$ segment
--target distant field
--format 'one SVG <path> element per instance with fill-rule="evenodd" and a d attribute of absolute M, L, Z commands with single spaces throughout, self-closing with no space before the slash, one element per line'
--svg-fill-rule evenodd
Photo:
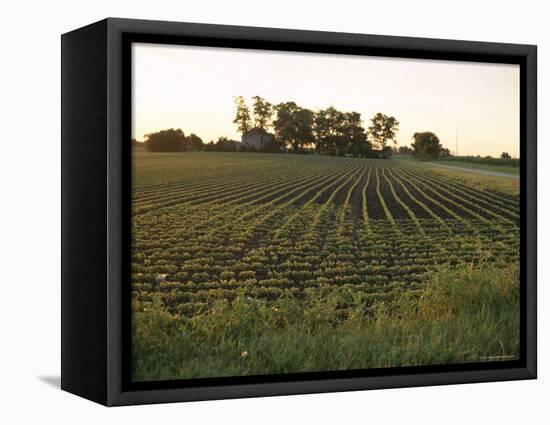
<path fill-rule="evenodd" d="M 465 168 L 475 170 L 493 171 L 499 173 L 509 174 L 515 176 L 519 176 L 519 171 L 520 171 L 518 159 L 504 160 L 496 158 L 480 158 L 475 161 L 469 161 L 467 157 L 452 157 L 433 160 L 423 162 L 416 159 L 410 155 L 395 155 L 394 160 L 401 162 L 408 162 L 412 164 L 427 166 L 431 164 L 440 164 L 451 167 Z"/>
<path fill-rule="evenodd" d="M 490 171 L 493 171 L 501 173 L 505 173 L 513 175 L 519 175 L 520 168 L 506 165 L 496 165 L 479 163 L 475 163 L 464 161 L 437 160 L 433 162 L 445 165 L 475 169 Z"/>
<path fill-rule="evenodd" d="M 394 316 L 380 306 L 401 303 L 399 294 L 422 298 L 428 281 L 438 273 L 458 281 L 470 272 L 464 270 L 480 264 L 485 271 L 476 277 L 490 286 L 496 281 L 510 282 L 509 276 L 518 274 L 509 268 L 519 263 L 519 202 L 513 191 L 497 191 L 494 185 L 476 187 L 460 177 L 419 168 L 404 161 L 360 159 L 305 155 L 226 153 L 189 153 L 157 154 L 136 152 L 134 158 L 132 279 L 135 318 L 134 335 L 134 375 L 136 380 L 200 377 L 211 372 L 213 376 L 265 373 L 282 373 L 333 368 L 377 367 L 444 362 L 478 361 L 482 349 L 485 354 L 516 355 L 515 340 L 505 349 L 497 344 L 498 332 L 512 332 L 508 327 L 493 329 L 484 336 L 474 335 L 475 347 L 457 332 L 449 344 L 463 344 L 454 355 L 446 349 L 431 347 L 431 354 L 418 354 L 416 361 L 396 354 L 381 362 L 362 363 L 353 343 L 349 344 L 351 352 L 340 351 L 329 365 L 314 359 L 330 344 L 346 344 L 351 325 L 359 328 L 363 339 L 373 314 Z M 314 349 L 309 360 L 294 354 L 284 361 L 276 354 L 285 336 L 306 340 L 290 323 L 307 322 L 306 311 L 318 316 L 319 338 L 325 345 Z M 268 331 L 256 319 L 285 329 L 268 341 L 257 339 Z M 220 365 L 217 353 L 233 349 L 232 364 Z M 161 325 L 172 339 L 156 341 L 154 330 Z M 201 339 L 204 351 L 181 347 L 197 341 Z M 153 348 L 158 346 L 173 353 L 163 357 Z M 508 278 L 490 278 L 506 268 Z M 349 326 L 339 341 L 335 329 Z M 429 328 L 427 342 L 440 330 Z M 238 315 L 228 305 L 243 309 Z M 349 322 L 361 316 L 367 322 Z M 441 322 L 442 328 L 453 328 L 452 324 Z M 263 353 L 261 363 L 256 356 L 259 349 Z M 463 270 L 460 278 L 451 270 Z M 227 323 L 234 323 L 235 329 L 226 329 Z M 379 342 L 389 336 L 378 335 Z"/>

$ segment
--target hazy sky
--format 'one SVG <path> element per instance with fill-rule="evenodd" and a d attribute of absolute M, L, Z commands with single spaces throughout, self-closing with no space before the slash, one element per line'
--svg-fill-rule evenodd
<path fill-rule="evenodd" d="M 294 101 L 301 106 L 314 110 L 333 106 L 340 110 L 360 112 L 367 129 L 370 117 L 379 112 L 395 116 L 400 123 L 398 138 L 399 145 L 409 145 L 413 132 L 432 131 L 438 135 L 443 145 L 455 153 L 455 139 L 458 132 L 459 155 L 476 154 L 497 156 L 504 151 L 519 157 L 519 66 L 443 61 L 264 51 L 239 49 L 143 44 L 133 44 L 133 137 L 142 141 L 144 134 L 168 128 L 181 128 L 186 134 L 197 133 L 205 143 L 223 136 L 240 141 L 240 135 L 232 122 L 235 114 L 233 96 L 242 95 L 251 103 L 250 97 L 258 95 L 272 102 Z"/>

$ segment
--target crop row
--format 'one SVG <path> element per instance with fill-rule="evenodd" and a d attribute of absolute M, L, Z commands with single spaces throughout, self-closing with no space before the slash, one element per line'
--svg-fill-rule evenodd
<path fill-rule="evenodd" d="M 519 207 L 516 200 L 501 194 L 474 189 L 456 181 L 439 177 L 429 172 L 393 165 L 386 166 L 375 160 L 362 161 L 341 159 L 331 167 L 309 166 L 298 169 L 274 169 L 271 173 L 243 174 L 242 179 L 230 183 L 222 178 L 205 178 L 203 182 L 187 185 L 183 182 L 174 182 L 160 188 L 156 194 L 153 186 L 135 191 L 133 230 L 132 284 L 136 298 L 147 299 L 158 292 L 172 309 L 192 314 L 219 297 L 231 298 L 241 293 L 254 298 L 269 300 L 285 295 L 305 297 L 333 287 L 346 287 L 370 299 L 383 297 L 396 288 L 415 290 L 425 275 L 440 264 L 476 263 L 482 261 L 505 263 L 519 260 Z"/>

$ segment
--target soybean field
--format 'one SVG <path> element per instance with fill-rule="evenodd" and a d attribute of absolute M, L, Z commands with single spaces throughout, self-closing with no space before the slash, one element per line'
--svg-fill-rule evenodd
<path fill-rule="evenodd" d="M 238 295 L 269 305 L 284 297 L 305 301 L 341 287 L 369 305 L 399 291 L 418 292 L 426 275 L 443 263 L 450 267 L 486 263 L 498 265 L 519 262 L 519 198 L 491 190 L 482 190 L 403 161 L 305 155 L 234 153 L 190 153 L 156 154 L 137 152 L 134 157 L 132 216 L 132 287 L 134 300 L 145 304 L 158 296 L 167 312 L 190 318 L 208 312 L 219 298 L 229 303 Z"/>

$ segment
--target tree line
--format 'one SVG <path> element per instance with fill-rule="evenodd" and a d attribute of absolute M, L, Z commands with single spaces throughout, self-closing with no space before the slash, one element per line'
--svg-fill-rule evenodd
<path fill-rule="evenodd" d="M 347 112 L 341 111 L 332 106 L 316 111 L 303 107 L 292 101 L 283 102 L 274 104 L 259 96 L 253 96 L 251 109 L 247 104 L 243 96 L 236 96 L 234 100 L 236 108 L 236 113 L 233 121 L 236 125 L 239 132 L 243 135 L 252 129 L 257 128 L 274 134 L 277 147 L 280 151 L 289 150 L 296 153 L 315 152 L 319 154 L 336 155 L 340 156 L 349 155 L 357 157 L 386 157 L 391 155 L 391 147 L 387 146 L 388 142 L 397 143 L 396 136 L 399 124 L 396 118 L 380 113 L 375 114 L 370 120 L 371 125 L 365 129 L 363 125 L 361 114 L 355 111 Z"/>
<path fill-rule="evenodd" d="M 178 152 L 187 151 L 202 150 L 204 143 L 200 137 L 193 133 L 188 136 L 180 129 L 172 129 L 162 130 L 154 133 L 146 134 L 144 145 L 147 150 L 153 152 Z M 134 139 L 132 141 L 135 146 L 138 142 Z"/>
<path fill-rule="evenodd" d="M 409 154 L 421 160 L 452 156 L 448 150 L 442 146 L 438 137 L 432 132 L 414 132 L 411 147 L 403 146 L 397 148 L 396 136 L 399 129 L 399 123 L 396 118 L 379 112 L 370 119 L 368 128 L 364 127 L 361 113 L 354 111 L 341 111 L 332 106 L 315 111 L 303 107 L 292 101 L 274 104 L 259 96 L 253 96 L 251 109 L 243 96 L 235 96 L 234 101 L 236 110 L 233 122 L 243 136 L 253 129 L 259 129 L 268 133 L 272 132 L 275 145 L 266 147 L 263 151 L 270 152 L 314 153 L 327 155 L 378 158 L 388 158 L 394 153 Z M 254 147 L 249 147 L 226 137 L 221 137 L 215 142 L 204 143 L 200 137 L 193 133 L 187 135 L 180 129 L 172 128 L 145 135 L 145 148 L 152 152 L 177 152 L 202 150 L 207 151 L 255 151 Z"/>
<path fill-rule="evenodd" d="M 147 151 L 152 152 L 175 152 L 198 151 L 231 151 L 244 150 L 238 146 L 236 141 L 231 140 L 226 137 L 220 137 L 217 142 L 211 141 L 205 144 L 200 137 L 193 133 L 187 135 L 180 129 L 171 128 L 152 133 L 146 134 L 144 143 L 139 142 L 133 138 L 132 142 L 134 146 L 144 146 Z"/>

